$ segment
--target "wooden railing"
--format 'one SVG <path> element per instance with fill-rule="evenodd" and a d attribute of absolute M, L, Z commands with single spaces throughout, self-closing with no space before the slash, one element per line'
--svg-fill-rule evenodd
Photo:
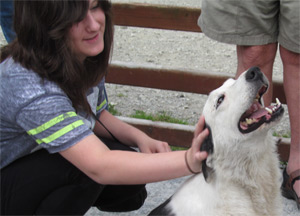
<path fill-rule="evenodd" d="M 121 63 L 111 63 L 106 81 L 110 83 L 134 86 L 189 92 L 203 94 L 207 94 L 214 89 L 220 86 L 224 81 L 232 76 L 231 74 L 206 72 L 204 71 L 194 71 L 170 69 L 163 69 L 159 68 Z M 201 30 L 197 24 L 197 20 L 202 10 L 200 9 L 170 6 L 163 6 L 143 4 L 123 3 L 113 3 L 114 21 L 115 25 L 140 27 L 182 31 L 201 32 Z M 144 121 L 127 118 L 121 118 L 125 121 L 137 127 L 145 132 L 152 137 L 158 139 L 167 141 L 170 145 L 177 146 L 188 147 L 191 143 L 194 127 L 164 123 L 160 123 L 143 120 Z M 282 82 L 273 82 L 273 100 L 278 97 L 282 103 L 286 103 Z M 282 160 L 287 161 L 289 154 L 289 139 L 282 139 L 278 146 L 278 150 Z"/>

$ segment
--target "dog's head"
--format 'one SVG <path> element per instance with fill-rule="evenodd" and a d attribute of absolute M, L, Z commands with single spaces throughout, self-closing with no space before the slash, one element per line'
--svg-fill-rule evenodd
<path fill-rule="evenodd" d="M 203 114 L 205 118 L 206 124 L 210 129 L 210 135 L 206 140 L 206 146 L 210 146 L 209 149 L 216 151 L 230 151 L 234 148 L 239 150 L 243 148 L 243 143 L 247 143 L 246 140 L 256 140 L 252 137 L 259 137 L 263 138 L 267 135 L 267 131 L 282 117 L 284 110 L 279 101 L 275 105 L 264 107 L 262 98 L 263 94 L 267 91 L 269 84 L 267 79 L 258 67 L 253 67 L 243 73 L 237 80 L 231 79 L 227 80 L 223 85 L 209 94 L 208 98 L 203 110 Z M 253 142 L 251 146 L 246 146 L 244 151 L 249 151 L 249 148 L 257 148 Z M 202 164 L 206 167 L 206 162 Z M 217 144 L 219 146 L 212 147 Z M 202 150 L 206 150 L 204 146 Z M 207 170 L 207 166 L 203 171 Z"/>

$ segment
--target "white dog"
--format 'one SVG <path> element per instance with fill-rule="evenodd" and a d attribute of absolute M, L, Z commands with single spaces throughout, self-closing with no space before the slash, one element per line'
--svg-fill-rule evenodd
<path fill-rule="evenodd" d="M 259 68 L 253 67 L 241 75 L 237 80 L 229 79 L 219 88 L 211 92 L 203 110 L 207 127 L 210 129 L 210 135 L 202 145 L 201 149 L 209 152 L 208 158 L 202 165 L 203 172 L 188 179 L 174 195 L 164 203 L 152 211 L 149 215 L 208 216 L 223 216 L 227 215 L 236 216 L 256 215 L 260 216 L 265 215 L 272 216 L 281 215 L 282 211 L 280 187 L 280 173 L 278 156 L 276 152 L 275 140 L 268 131 L 282 116 L 284 111 L 278 99 L 276 105 L 264 107 L 261 97 L 267 91 L 268 81 Z"/>

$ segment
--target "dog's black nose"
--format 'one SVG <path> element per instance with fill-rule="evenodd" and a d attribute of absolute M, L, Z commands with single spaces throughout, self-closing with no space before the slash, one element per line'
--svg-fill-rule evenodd
<path fill-rule="evenodd" d="M 260 69 L 261 68 L 255 67 L 253 67 L 249 69 L 246 74 L 246 80 L 250 82 L 261 80 L 263 80 L 263 74 Z"/>

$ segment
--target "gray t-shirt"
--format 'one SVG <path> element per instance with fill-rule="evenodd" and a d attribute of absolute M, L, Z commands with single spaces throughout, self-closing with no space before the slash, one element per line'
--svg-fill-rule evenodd
<path fill-rule="evenodd" d="M 76 113 L 71 101 L 61 88 L 55 83 L 45 79 L 43 80 L 34 72 L 23 67 L 18 63 L 14 62 L 13 58 L 9 58 L 0 64 L 0 154 L 1 159 L 0 168 L 2 168 L 19 158 L 29 154 L 39 148 L 46 148 L 50 153 L 54 153 L 65 150 L 74 145 L 87 136 L 93 133 L 93 129 L 95 122 L 92 116 L 87 118 L 86 113 Z M 90 89 L 87 94 L 88 100 L 93 112 L 99 117 L 101 111 L 108 107 L 105 92 L 104 79 L 95 87 Z"/>

